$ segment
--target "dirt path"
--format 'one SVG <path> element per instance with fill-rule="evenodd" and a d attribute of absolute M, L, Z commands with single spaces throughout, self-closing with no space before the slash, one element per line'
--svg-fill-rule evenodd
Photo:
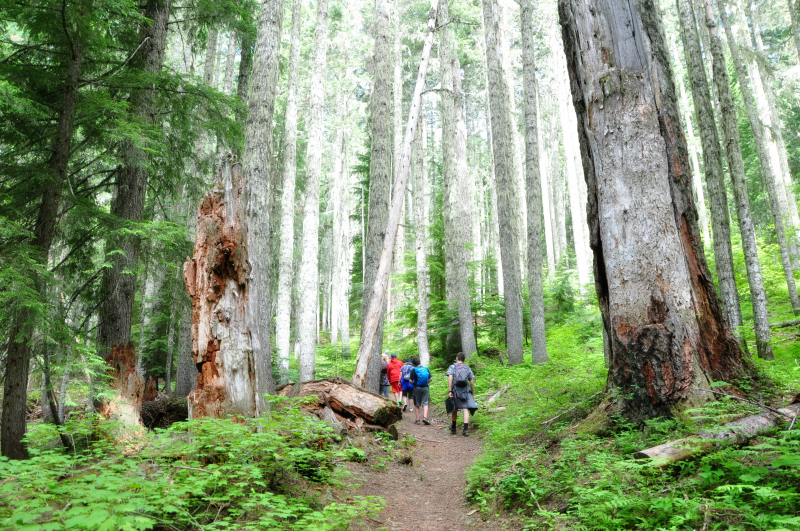
<path fill-rule="evenodd" d="M 432 426 L 414 425 L 415 413 L 407 411 L 397 426 L 401 441 L 406 433 L 416 438 L 416 446 L 410 446 L 413 463 L 409 465 L 400 463 L 398 458 L 387 463 L 386 469 L 376 468 L 372 459 L 362 464 L 352 464 L 353 482 L 361 485 L 355 494 L 379 496 L 386 500 L 386 506 L 376 519 L 364 521 L 362 529 L 394 531 L 438 531 L 491 530 L 496 528 L 489 522 L 481 521 L 480 514 L 467 505 L 464 493 L 467 470 L 481 450 L 481 442 L 478 433 L 466 438 L 461 435 L 461 420 L 458 435 L 451 435 L 449 431 L 449 419 L 444 418 L 444 413 L 431 417 Z M 398 452 L 398 457 L 409 452 Z"/>

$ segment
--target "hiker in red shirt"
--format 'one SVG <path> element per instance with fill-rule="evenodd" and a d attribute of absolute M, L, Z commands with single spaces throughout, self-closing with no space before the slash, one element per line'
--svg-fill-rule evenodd
<path fill-rule="evenodd" d="M 402 407 L 402 389 L 400 384 L 400 380 L 402 376 L 402 369 L 403 363 L 398 359 L 396 354 L 391 354 L 391 359 L 387 367 L 387 375 L 391 386 L 395 401 L 399 407 Z"/>

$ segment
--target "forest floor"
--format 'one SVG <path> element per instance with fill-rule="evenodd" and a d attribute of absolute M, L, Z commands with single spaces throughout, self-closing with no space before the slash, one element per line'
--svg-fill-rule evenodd
<path fill-rule="evenodd" d="M 480 430 L 473 431 L 470 437 L 462 437 L 462 420 L 459 414 L 458 435 L 449 434 L 449 421 L 444 412 L 433 408 L 429 415 L 432 425 L 414 424 L 415 412 L 406 411 L 402 420 L 396 424 L 401 441 L 413 439 L 416 443 L 395 452 L 394 458 L 376 466 L 374 458 L 362 463 L 349 463 L 352 483 L 359 485 L 354 494 L 364 496 L 379 496 L 387 502 L 377 518 L 363 521 L 360 529 L 374 531 L 435 531 L 487 530 L 502 529 L 483 519 L 478 509 L 470 509 L 465 496 L 466 472 L 482 449 Z M 409 455 L 413 461 L 409 464 L 403 464 Z"/>

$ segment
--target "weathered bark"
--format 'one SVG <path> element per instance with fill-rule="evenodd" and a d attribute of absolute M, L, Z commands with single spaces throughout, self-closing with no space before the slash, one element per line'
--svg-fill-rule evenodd
<path fill-rule="evenodd" d="M 141 424 L 140 411 L 145 389 L 145 380 L 137 371 L 136 362 L 137 358 L 133 342 L 126 345 L 115 345 L 106 360 L 111 387 L 115 392 L 111 397 L 103 401 L 97 412 L 108 419 L 119 420 L 124 426 L 135 426 Z"/>
<path fill-rule="evenodd" d="M 322 167 L 323 135 L 324 85 L 328 40 L 328 0 L 319 0 L 317 4 L 317 15 L 315 29 L 315 40 L 314 63 L 311 81 L 310 96 L 310 115 L 308 132 L 305 198 L 302 247 L 302 261 L 298 278 L 300 299 L 298 318 L 298 334 L 300 369 L 300 382 L 313 381 L 315 369 L 317 308 L 319 304 L 319 207 L 320 182 Z"/>
<path fill-rule="evenodd" d="M 734 270 L 730 231 L 730 217 L 724 179 L 721 146 L 712 106 L 712 100 L 700 45 L 700 40 L 692 0 L 676 0 L 678 9 L 688 75 L 702 143 L 705 176 L 711 214 L 714 253 L 718 283 L 727 322 L 736 334 L 742 346 L 746 348 L 742 327 L 742 317 Z"/>
<path fill-rule="evenodd" d="M 384 238 L 384 232 L 388 218 L 390 198 L 392 147 L 391 136 L 392 132 L 391 109 L 391 81 L 390 8 L 387 0 L 376 0 L 374 25 L 375 37 L 373 68 L 373 86 L 370 101 L 371 129 L 371 144 L 369 201 L 366 239 L 362 239 L 363 259 L 363 297 L 361 311 L 361 342 L 363 345 L 367 314 L 371 303 L 372 291 L 371 286 L 375 284 L 378 265 Z M 380 380 L 380 363 L 383 339 L 383 325 L 384 317 L 381 313 L 372 351 L 368 355 L 365 381 L 359 384 L 370 391 L 378 393 Z"/>
<path fill-rule="evenodd" d="M 246 105 L 247 101 L 253 60 L 253 43 L 251 35 L 247 33 L 242 35 L 241 51 L 237 87 L 237 98 Z M 247 109 L 244 104 L 241 108 L 237 116 L 237 121 L 244 123 L 247 118 Z"/>
<path fill-rule="evenodd" d="M 779 415 L 772 411 L 767 411 L 724 424 L 717 430 L 699 433 L 691 439 L 682 439 L 666 443 L 634 453 L 634 459 L 652 459 L 653 467 L 662 467 L 691 458 L 718 445 L 731 444 L 743 444 L 752 438 L 785 422 L 791 422 L 800 412 L 800 403 L 795 403 L 777 410 L 782 414 Z"/>
<path fill-rule="evenodd" d="M 378 394 L 369 392 L 346 381 L 338 379 L 327 379 L 289 385 L 285 386 L 278 391 L 278 395 L 291 398 L 308 396 L 318 398 L 316 404 L 310 403 L 311 407 L 318 408 L 330 407 L 336 413 L 350 419 L 356 420 L 360 418 L 368 423 L 388 427 L 402 418 L 402 413 L 399 407 Z"/>
<path fill-rule="evenodd" d="M 273 118 L 280 54 L 283 10 L 283 0 L 263 0 L 260 10 L 256 42 L 253 54 L 253 67 L 247 101 L 247 120 L 245 128 L 242 168 L 244 183 L 244 193 L 245 217 L 240 217 L 242 230 L 246 231 L 245 236 L 248 270 L 245 324 L 252 354 L 255 383 L 255 415 L 261 415 L 268 407 L 264 395 L 273 392 L 270 345 L 271 307 L 270 303 L 271 281 L 271 228 L 270 217 L 276 180 L 272 173 L 273 152 L 272 135 Z"/>
<path fill-rule="evenodd" d="M 430 362 L 430 354 L 428 336 L 428 317 L 430 309 L 429 288 L 429 280 L 427 260 L 427 243 L 429 216 L 428 207 L 430 200 L 430 192 L 427 162 L 427 135 L 426 128 L 427 116 L 422 116 L 419 122 L 419 127 L 414 149 L 416 158 L 416 163 L 414 173 L 414 199 L 416 230 L 415 232 L 417 288 L 417 323 L 416 330 L 418 351 L 422 365 L 428 366 Z"/>
<path fill-rule="evenodd" d="M 384 231 L 383 245 L 381 250 L 374 282 L 371 289 L 365 283 L 365 294 L 370 291 L 368 309 L 364 314 L 361 338 L 353 379 L 354 384 L 364 387 L 368 380 L 368 367 L 377 341 L 389 277 L 392 255 L 402 211 L 408 174 L 411 161 L 411 149 L 420 113 L 421 100 L 429 62 L 436 22 L 437 2 L 432 0 L 429 14 L 429 18 L 414 91 L 410 106 L 399 169 L 394 186 L 388 215 Z M 373 158 L 376 140 L 373 134 Z M 373 111 L 373 123 L 376 118 Z"/>
<path fill-rule="evenodd" d="M 62 101 L 55 132 L 52 153 L 47 165 L 49 172 L 42 191 L 38 214 L 33 230 L 34 237 L 32 243 L 37 252 L 35 258 L 42 265 L 46 264 L 55 233 L 62 191 L 67 174 L 77 101 L 84 50 L 81 36 L 76 32 L 72 39 L 71 48 L 65 72 Z M 35 317 L 30 309 L 24 307 L 17 310 L 8 333 L 8 343 L 5 359 L 5 371 L 3 385 L 2 417 L 0 421 L 0 448 L 2 455 L 11 459 L 22 459 L 27 457 L 27 450 L 22 441 L 26 431 L 26 409 L 32 338 Z M 33 282 L 39 295 L 44 300 L 47 286 L 44 279 L 36 277 Z"/>
<path fill-rule="evenodd" d="M 288 68 L 288 88 L 285 119 L 283 165 L 283 186 L 281 204 L 280 250 L 276 324 L 276 345 L 278 357 L 278 366 L 281 382 L 285 383 L 288 372 L 291 349 L 290 341 L 291 323 L 291 301 L 293 272 L 296 171 L 297 131 L 297 100 L 300 44 L 300 31 L 302 23 L 302 0 L 293 0 L 290 58 Z"/>
<path fill-rule="evenodd" d="M 690 404 L 709 399 L 695 388 L 712 380 L 728 380 L 743 371 L 742 352 L 725 320 L 705 259 L 697 225 L 688 157 L 679 118 L 676 96 L 657 7 L 649 0 L 601 2 L 573 0 L 560 0 L 559 10 L 573 98 L 578 118 L 582 152 L 589 193 L 589 213 L 598 299 L 612 344 L 607 391 L 613 395 L 614 410 L 635 422 L 670 414 Z"/>
<path fill-rule="evenodd" d="M 754 315 L 754 324 L 758 356 L 767 359 L 773 359 L 767 310 L 767 299 L 762 277 L 754 226 L 752 219 L 741 151 L 737 121 L 733 99 L 729 83 L 721 42 L 718 36 L 712 4 L 706 0 L 706 24 L 709 29 L 711 52 L 713 59 L 714 78 L 720 105 L 720 122 L 722 127 L 726 155 L 734 193 L 738 219 L 746 265 Z M 787 248 L 784 244 L 780 250 L 785 272 L 788 264 L 787 282 L 791 289 L 794 285 L 790 259 Z M 776 224 L 776 232 L 782 235 L 783 224 Z"/>
<path fill-rule="evenodd" d="M 510 365 L 523 362 L 523 327 L 520 262 L 519 257 L 519 193 L 514 172 L 514 146 L 512 136 L 513 121 L 510 114 L 508 85 L 502 71 L 501 47 L 496 34 L 496 23 L 491 0 L 483 0 L 483 15 L 488 71 L 494 165 L 496 182 L 501 253 L 502 257 L 506 327 L 506 340 Z"/>
<path fill-rule="evenodd" d="M 465 247 L 469 225 L 469 219 L 465 212 L 465 204 L 469 203 L 469 198 L 464 196 L 468 189 L 466 182 L 466 143 L 460 92 L 454 92 L 454 80 L 453 57 L 449 21 L 448 0 L 441 0 L 439 4 L 439 56 L 441 71 L 441 86 L 440 99 L 442 122 L 442 146 L 443 152 L 442 169 L 444 192 L 444 208 L 446 273 L 452 299 L 448 298 L 448 305 L 453 305 L 457 311 L 460 336 L 460 349 L 466 356 L 470 356 L 476 352 L 472 315 L 470 306 L 469 277 L 467 266 Z M 458 117 L 461 117 L 461 128 L 458 127 Z M 460 67 L 457 72 L 460 87 Z"/>
<path fill-rule="evenodd" d="M 525 162 L 527 203 L 528 278 L 532 363 L 539 363 L 548 361 L 545 331 L 545 323 L 542 267 L 543 263 L 541 244 L 542 229 L 541 222 L 542 215 L 541 188 L 539 168 L 538 121 L 534 48 L 533 14 L 530 0 L 521 0 L 520 5 L 524 93 L 525 131 Z"/>
<path fill-rule="evenodd" d="M 250 308 L 251 287 L 255 281 L 250 275 L 249 248 L 245 245 L 246 237 L 245 229 L 246 217 L 243 193 L 244 179 L 239 166 L 228 156 L 219 170 L 219 178 L 213 190 L 203 198 L 199 209 L 196 242 L 193 257 L 184 264 L 184 280 L 192 302 L 192 357 L 199 370 L 197 389 L 188 395 L 190 418 L 209 417 L 223 418 L 226 414 L 239 414 L 250 417 L 259 413 L 256 403 L 257 386 L 254 353 L 251 342 L 250 319 L 246 316 Z"/>
<path fill-rule="evenodd" d="M 104 269 L 102 295 L 103 300 L 99 332 L 99 341 L 102 355 L 107 358 L 114 346 L 126 347 L 130 341 L 133 310 L 136 287 L 136 276 L 131 272 L 137 269 L 140 247 L 140 238 L 134 233 L 124 232 L 120 235 L 111 234 L 107 240 L 106 253 L 111 266 Z M 138 142 L 127 138 L 121 144 L 120 152 L 122 163 L 116 177 L 115 191 L 110 210 L 114 228 L 119 229 L 129 222 L 138 222 L 142 220 L 148 177 L 148 163 L 149 157 L 145 139 Z M 131 61 L 131 67 L 148 76 L 156 76 L 162 65 L 166 46 L 171 0 L 147 0 L 143 14 L 151 23 L 141 25 L 141 48 Z M 155 118 L 156 108 L 155 88 L 147 82 L 144 86 L 133 89 L 129 99 L 131 121 L 152 124 Z"/>

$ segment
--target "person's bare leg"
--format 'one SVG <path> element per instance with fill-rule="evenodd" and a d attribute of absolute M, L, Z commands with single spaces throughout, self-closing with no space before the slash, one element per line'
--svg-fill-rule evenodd
<path fill-rule="evenodd" d="M 414 411 L 415 413 L 416 421 L 419 422 L 420 420 L 420 407 L 415 407 Z M 416 405 L 416 404 L 414 401 L 413 403 Z"/>
<path fill-rule="evenodd" d="M 464 410 L 463 408 L 464 416 L 464 420 L 463 431 L 462 435 L 467 436 L 469 435 L 469 410 L 465 408 Z"/>
<path fill-rule="evenodd" d="M 458 410 L 454 410 L 451 415 L 451 426 L 450 430 L 451 434 L 456 434 L 457 432 L 457 422 Z"/>
<path fill-rule="evenodd" d="M 423 418 L 426 419 L 427 419 L 428 415 L 428 410 L 429 406 L 428 405 L 424 405 L 423 407 L 422 405 L 423 414 Z"/>

